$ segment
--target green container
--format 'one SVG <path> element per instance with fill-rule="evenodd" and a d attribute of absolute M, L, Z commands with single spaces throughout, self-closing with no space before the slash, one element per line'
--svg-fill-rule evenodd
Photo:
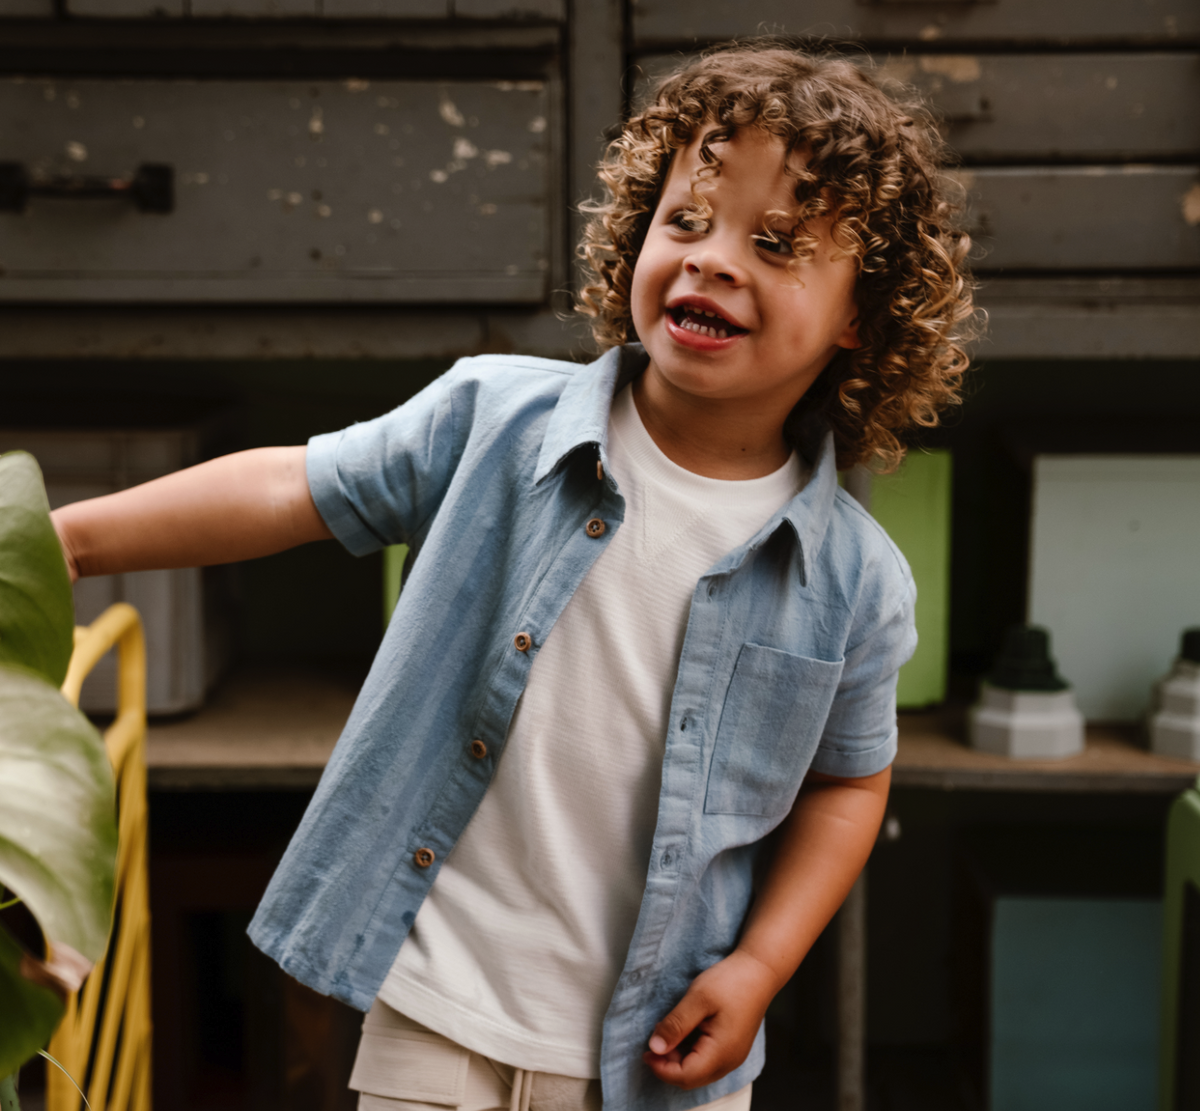
<path fill-rule="evenodd" d="M 1197 1031 L 1200 1027 L 1200 852 L 1200 779 L 1174 801 L 1168 816 L 1164 900 L 1164 916 L 1162 1002 L 1162 1034 L 1160 1046 L 1159 1103 L 1160 1111 L 1179 1111 L 1197 1106 L 1200 1095 L 1200 1068 L 1197 1064 Z"/>
<path fill-rule="evenodd" d="M 917 587 L 916 619 L 919 641 L 914 657 L 899 671 L 897 698 L 900 708 L 917 708 L 941 702 L 946 697 L 949 637 L 950 542 L 952 459 L 949 450 L 910 452 L 895 474 L 871 476 L 869 510 L 908 559 Z"/>
<path fill-rule="evenodd" d="M 402 544 L 388 546 L 383 549 L 383 627 L 387 628 L 401 591 L 404 566 L 409 546 Z"/>

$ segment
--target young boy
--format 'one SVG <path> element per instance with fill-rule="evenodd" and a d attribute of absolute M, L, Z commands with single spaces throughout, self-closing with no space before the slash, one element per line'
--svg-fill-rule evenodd
<path fill-rule="evenodd" d="M 967 363 L 954 332 L 971 311 L 965 249 L 936 186 L 939 146 L 928 120 L 892 102 L 856 65 L 753 43 L 716 52 L 663 82 L 654 104 L 628 123 L 601 170 L 610 200 L 595 207 L 583 250 L 595 276 L 580 300 L 606 353 L 589 367 L 519 356 L 467 359 L 394 413 L 298 447 L 248 451 L 55 514 L 75 574 L 244 559 L 334 535 L 358 555 L 401 541 L 419 553 L 378 655 L 320 785 L 250 929 L 254 941 L 299 980 L 369 1012 L 353 1080 L 363 1109 L 464 1108 L 744 1109 L 763 1060 L 762 1016 L 844 898 L 870 852 L 883 812 L 895 747 L 894 678 L 915 645 L 912 577 L 889 539 L 837 485 L 838 467 L 902 457 L 901 430 L 935 423 Z"/>

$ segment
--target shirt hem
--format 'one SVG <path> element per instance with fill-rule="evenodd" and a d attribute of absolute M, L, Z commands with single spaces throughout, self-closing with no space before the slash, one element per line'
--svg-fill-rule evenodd
<path fill-rule="evenodd" d="M 377 995 L 383 1002 L 398 1012 L 480 1055 L 513 1067 L 583 1079 L 597 1079 L 601 1076 L 599 1055 L 530 1040 L 501 1027 L 472 1008 L 438 994 L 419 982 L 390 974 Z"/>

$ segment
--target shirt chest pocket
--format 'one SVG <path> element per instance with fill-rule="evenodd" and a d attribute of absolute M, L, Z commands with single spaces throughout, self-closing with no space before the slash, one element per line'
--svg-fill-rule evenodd
<path fill-rule="evenodd" d="M 709 776 L 704 809 L 706 813 L 774 817 L 788 810 L 817 748 L 841 675 L 844 661 L 828 662 L 748 643 L 741 648 L 723 706 Z"/>

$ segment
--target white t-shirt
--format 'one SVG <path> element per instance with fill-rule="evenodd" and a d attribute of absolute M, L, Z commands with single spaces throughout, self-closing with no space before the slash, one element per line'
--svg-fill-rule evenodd
<path fill-rule="evenodd" d="M 746 542 L 802 488 L 807 476 L 797 455 L 771 475 L 747 481 L 720 481 L 685 471 L 665 456 L 644 429 L 628 386 L 615 397 L 609 423 L 608 462 L 626 502 L 625 519 L 568 604 L 534 660 L 492 783 L 466 829 L 444 863 L 378 995 L 390 1007 L 485 1056 L 522 1068 L 584 1078 L 598 1077 L 601 1028 L 640 910 L 655 824 L 671 698 L 692 598 L 699 578 L 728 551 Z"/>

